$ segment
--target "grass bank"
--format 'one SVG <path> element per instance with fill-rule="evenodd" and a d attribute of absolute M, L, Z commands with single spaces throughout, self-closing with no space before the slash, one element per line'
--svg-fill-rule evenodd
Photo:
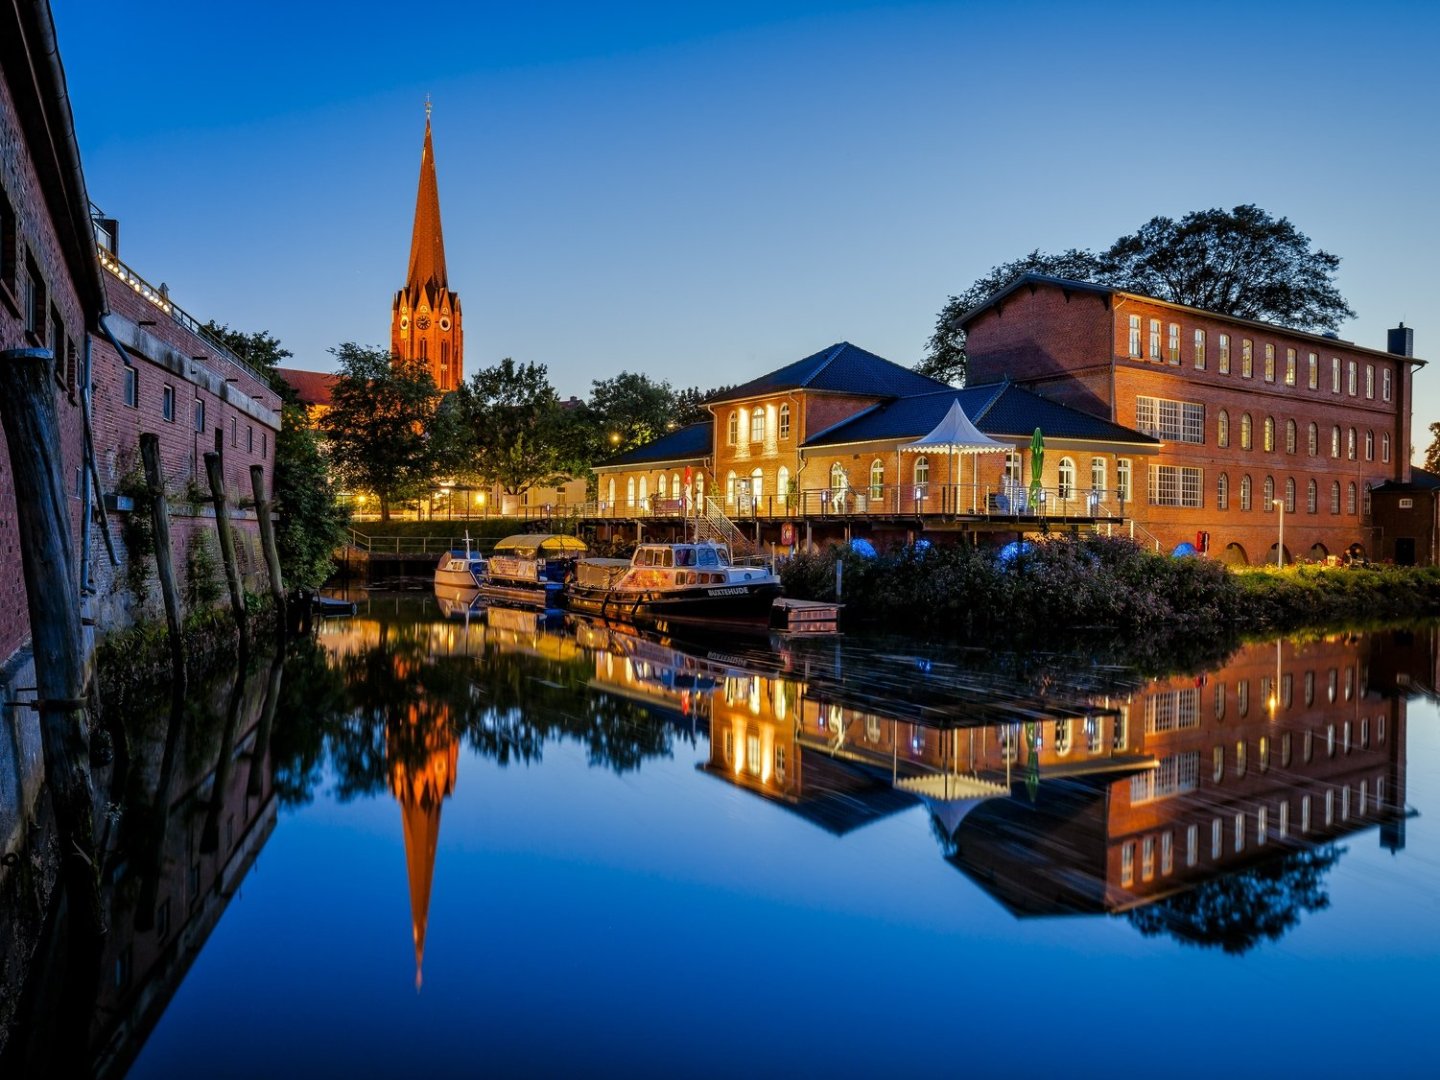
<path fill-rule="evenodd" d="M 1232 571 L 1212 560 L 1171 558 L 1146 552 L 1127 539 L 1088 537 L 1080 539 L 1056 538 L 1035 543 L 1007 560 L 993 551 L 960 546 L 898 547 L 869 558 L 840 546 L 789 560 L 781 573 L 788 596 L 834 601 L 837 564 L 843 564 L 843 596 L 847 621 L 913 633 L 940 634 L 963 640 L 1067 636 L 1102 629 L 1137 642 L 1146 635 L 1171 642 L 1202 636 L 1224 640 L 1243 634 L 1291 631 L 1307 627 L 1339 627 L 1361 621 L 1410 619 L 1440 614 L 1440 569 L 1323 569 L 1310 567 Z"/>

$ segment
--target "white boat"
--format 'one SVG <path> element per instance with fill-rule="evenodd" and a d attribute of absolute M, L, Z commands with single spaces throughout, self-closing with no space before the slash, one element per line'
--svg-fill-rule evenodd
<path fill-rule="evenodd" d="M 640 544 L 630 562 L 606 559 L 581 559 L 576 567 L 576 579 L 566 587 L 567 605 L 573 610 L 605 617 L 617 617 L 645 622 L 660 620 L 711 621 L 768 621 L 773 603 L 780 593 L 780 580 L 762 560 L 745 560 L 737 565 L 725 544 L 702 542 Z"/>
<path fill-rule="evenodd" d="M 465 539 L 465 548 L 463 552 L 455 550 L 450 551 L 441 557 L 434 574 L 434 584 L 437 596 L 454 601 L 468 601 L 466 594 L 472 598 L 488 579 L 488 562 L 484 557 L 472 551 L 471 542 L 467 532 Z"/>

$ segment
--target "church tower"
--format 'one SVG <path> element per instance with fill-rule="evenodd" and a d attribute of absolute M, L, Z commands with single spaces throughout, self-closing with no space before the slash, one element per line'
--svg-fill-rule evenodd
<path fill-rule="evenodd" d="M 398 357 L 425 361 L 441 393 L 456 389 L 463 379 L 463 322 L 459 297 L 449 289 L 447 276 L 431 130 L 430 105 L 427 100 L 424 139 L 407 278 L 404 288 L 397 292 L 392 305 L 391 350 Z"/>

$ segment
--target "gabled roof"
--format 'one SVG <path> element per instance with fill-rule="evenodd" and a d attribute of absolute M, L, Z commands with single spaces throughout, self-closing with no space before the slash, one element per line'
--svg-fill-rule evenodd
<path fill-rule="evenodd" d="M 308 406 L 320 405 L 327 406 L 331 405 L 331 391 L 338 378 L 337 374 L 289 368 L 278 368 L 277 372 L 294 391 L 302 404 Z"/>
<path fill-rule="evenodd" d="M 957 390 L 953 388 L 895 399 L 877 405 L 810 437 L 802 445 L 806 448 L 864 442 L 919 438 L 935 428 L 956 401 L 981 432 L 995 438 L 1011 437 L 1028 440 L 1038 426 L 1046 438 L 1072 439 L 1159 447 L 1159 440 L 1072 407 L 1050 401 L 1014 383 L 1002 382 Z"/>
<path fill-rule="evenodd" d="M 840 342 L 812 355 L 717 395 L 708 404 L 739 400 L 786 390 L 802 389 L 868 396 L 891 397 L 922 393 L 943 388 L 947 385 L 845 342 Z"/>
<path fill-rule="evenodd" d="M 1410 363 L 1417 367 L 1424 367 L 1427 361 L 1361 345 L 1348 340 L 1258 320 L 1244 318 L 1178 303 L 1112 286 L 1074 279 L 1063 278 L 1032 272 L 1025 272 L 966 312 L 959 318 L 958 325 L 963 329 L 983 312 L 998 304 L 1023 287 L 1050 286 L 1068 292 L 1086 292 L 1110 297 L 1125 296 L 1177 310 L 1228 321 L 1241 326 L 1250 326 L 1260 331 L 1308 340 L 1329 348 L 1341 348 Z"/>
<path fill-rule="evenodd" d="M 1440 476 L 1418 466 L 1412 466 L 1410 483 L 1387 481 L 1373 488 L 1373 493 L 1394 492 L 1431 491 L 1440 490 Z"/>
<path fill-rule="evenodd" d="M 597 468 L 676 461 L 699 458 L 711 455 L 713 448 L 713 421 L 708 420 L 683 427 L 649 443 L 617 455 L 599 464 Z"/>

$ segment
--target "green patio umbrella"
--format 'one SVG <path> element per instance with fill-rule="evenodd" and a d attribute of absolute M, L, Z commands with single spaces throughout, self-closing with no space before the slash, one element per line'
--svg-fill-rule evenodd
<path fill-rule="evenodd" d="M 1037 426 L 1032 437 L 1031 448 L 1031 470 L 1032 476 L 1029 495 L 1029 499 L 1032 512 L 1039 504 L 1042 487 L 1042 479 L 1045 453 L 1044 446 L 1044 440 L 1041 428 Z"/>

